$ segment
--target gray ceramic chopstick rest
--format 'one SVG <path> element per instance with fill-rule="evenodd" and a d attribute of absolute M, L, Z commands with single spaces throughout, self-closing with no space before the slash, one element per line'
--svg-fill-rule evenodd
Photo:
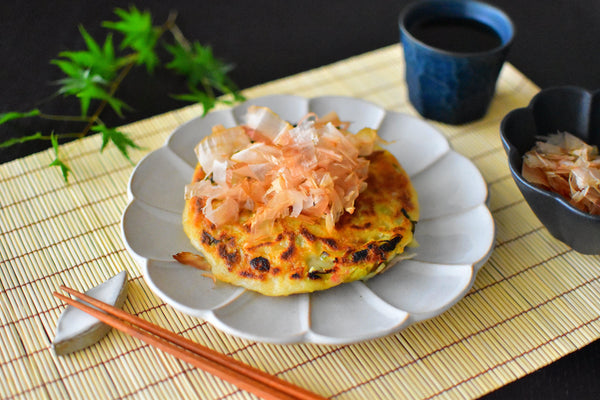
<path fill-rule="evenodd" d="M 76 308 L 68 305 L 58 319 L 55 337 L 52 343 L 53 352 L 57 355 L 65 355 L 85 348 L 94 344 L 104 337 L 109 332 L 110 327 L 99 320 Z M 123 271 L 108 280 L 93 288 L 87 291 L 86 294 L 113 306 L 121 308 L 127 296 L 127 271 Z"/>

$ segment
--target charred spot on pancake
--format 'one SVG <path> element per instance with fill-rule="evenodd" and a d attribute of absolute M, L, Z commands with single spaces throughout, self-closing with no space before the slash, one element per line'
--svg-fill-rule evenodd
<path fill-rule="evenodd" d="M 355 229 L 367 229 L 371 228 L 372 224 L 371 222 L 367 222 L 361 225 L 356 224 L 352 224 L 351 227 Z"/>
<path fill-rule="evenodd" d="M 372 256 L 370 260 L 372 261 L 377 260 L 381 260 L 385 258 L 386 257 L 385 253 L 376 242 L 373 242 L 369 243 L 368 247 Z"/>
<path fill-rule="evenodd" d="M 301 230 L 301 235 L 305 237 L 308 241 L 313 242 L 317 240 L 317 237 L 309 231 L 304 227 Z"/>
<path fill-rule="evenodd" d="M 195 216 L 195 218 L 198 222 L 204 218 L 203 213 L 202 211 L 205 204 L 205 202 L 203 198 L 197 197 L 195 197 L 190 200 L 191 209 L 192 209 Z"/>
<path fill-rule="evenodd" d="M 301 275 L 298 273 L 292 273 L 294 274 L 290 275 L 290 278 L 293 279 L 298 280 L 296 279 L 301 279 Z"/>
<path fill-rule="evenodd" d="M 308 278 L 312 280 L 316 280 L 321 279 L 321 277 L 319 273 L 315 272 L 309 272 L 307 276 L 308 276 Z"/>
<path fill-rule="evenodd" d="M 243 270 L 239 272 L 238 275 L 245 278 L 256 279 L 262 280 L 262 278 L 261 277 L 256 275 L 250 271 L 246 270 Z"/>
<path fill-rule="evenodd" d="M 319 237 L 315 235 L 309 231 L 304 227 L 303 227 L 300 232 L 300 233 L 304 238 L 310 242 L 314 242 L 318 240 L 321 241 L 331 248 L 334 249 L 338 249 L 338 245 L 336 240 L 332 238 L 324 237 Z"/>
<path fill-rule="evenodd" d="M 219 243 L 217 247 L 218 252 L 219 256 L 220 257 L 225 261 L 227 265 L 231 267 L 232 266 L 239 262 L 240 256 L 238 252 L 234 250 L 233 252 L 228 252 L 227 246 L 223 243 Z"/>
<path fill-rule="evenodd" d="M 308 278 L 312 280 L 316 280 L 321 279 L 322 275 L 329 274 L 334 270 L 333 268 L 321 271 L 317 270 L 308 272 Z"/>
<path fill-rule="evenodd" d="M 350 257 L 352 263 L 370 262 L 380 262 L 386 258 L 386 252 L 379 246 L 377 242 L 372 242 L 367 245 L 368 248 L 353 252 Z"/>
<path fill-rule="evenodd" d="M 385 242 L 379 246 L 379 249 L 383 251 L 384 252 L 389 252 L 394 250 L 400 241 L 402 237 L 403 236 L 399 235 Z"/>
<path fill-rule="evenodd" d="M 201 239 L 203 244 L 212 245 L 219 242 L 219 241 L 207 232 L 203 230 L 202 235 L 202 239 Z"/>
<path fill-rule="evenodd" d="M 256 270 L 263 272 L 265 272 L 269 271 L 270 267 L 270 265 L 269 261 L 265 258 L 261 256 L 252 259 L 250 262 L 251 267 Z"/>
<path fill-rule="evenodd" d="M 411 222 L 411 232 L 414 234 L 417 222 L 417 221 L 412 220 L 409 215 L 405 208 L 401 208 L 401 211 L 404 216 Z"/>
<path fill-rule="evenodd" d="M 280 268 L 274 267 L 276 268 L 271 268 L 271 271 L 272 275 L 278 275 L 280 271 Z"/>
<path fill-rule="evenodd" d="M 352 254 L 352 262 L 357 263 L 366 260 L 369 254 L 369 250 L 367 249 L 363 249 Z"/>
<path fill-rule="evenodd" d="M 334 249 L 337 249 L 337 243 L 335 239 L 331 238 L 322 238 L 322 241 L 330 247 Z"/>
<path fill-rule="evenodd" d="M 282 253 L 280 257 L 282 260 L 286 260 L 290 259 L 293 255 L 295 251 L 296 247 L 295 246 L 295 242 L 293 241 L 292 240 L 286 250 Z"/>

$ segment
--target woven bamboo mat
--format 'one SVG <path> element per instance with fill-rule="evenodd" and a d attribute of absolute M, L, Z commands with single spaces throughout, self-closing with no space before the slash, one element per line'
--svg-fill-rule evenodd
<path fill-rule="evenodd" d="M 473 160 L 490 186 L 491 207 L 497 226 L 496 249 L 464 299 L 443 315 L 413 326 L 397 334 L 357 344 L 340 346 L 296 345 L 273 345 L 251 342 L 222 333 L 205 322 L 180 313 L 163 303 L 148 287 L 120 238 L 120 218 L 127 201 L 126 186 L 133 167 L 112 148 L 99 155 L 100 137 L 92 137 L 60 147 L 75 172 L 66 186 L 58 170 L 46 168 L 53 158 L 47 151 L 0 165 L 0 358 L 0 398 L 161 398 L 245 399 L 253 397 L 226 383 L 113 330 L 96 345 L 67 357 L 55 357 L 49 347 L 62 306 L 50 293 L 63 283 L 85 291 L 126 268 L 130 275 L 130 290 L 125 309 L 206 345 L 325 396 L 338 399 L 475 398 L 531 372 L 597 339 L 600 335 L 600 257 L 580 255 L 551 237 L 530 210 L 511 179 L 499 137 L 499 123 L 508 110 L 526 105 L 539 89 L 511 65 L 504 66 L 489 114 L 481 121 L 459 127 L 437 125 L 456 150 Z M 406 99 L 401 48 L 392 46 L 244 91 L 249 98 L 276 93 L 296 94 L 308 97 L 333 94 L 363 98 L 391 110 L 416 114 Z M 200 108 L 192 106 L 123 127 L 146 149 L 132 153 L 135 161 L 162 144 L 177 125 L 200 114 Z"/>

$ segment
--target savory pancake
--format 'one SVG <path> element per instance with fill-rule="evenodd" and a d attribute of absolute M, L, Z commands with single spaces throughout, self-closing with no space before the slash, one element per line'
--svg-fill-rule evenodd
<path fill-rule="evenodd" d="M 257 224 L 257 214 L 263 212 L 253 203 L 249 206 L 231 206 L 236 215 L 220 221 L 206 210 L 228 206 L 232 195 L 213 199 L 202 191 L 213 187 L 214 169 L 208 176 L 200 162 L 196 168 L 190 187 L 202 183 L 200 192 L 189 189 L 183 214 L 184 231 L 209 264 L 211 273 L 216 279 L 268 295 L 278 296 L 326 289 L 343 283 L 372 277 L 388 268 L 412 241 L 419 213 L 416 193 L 407 174 L 392 154 L 382 149 L 371 150 L 362 157 L 368 168 L 365 172 L 365 180 L 355 182 L 361 189 L 333 222 L 325 215 L 330 215 L 333 202 L 319 215 L 295 212 L 295 205 L 285 206 L 283 215 Z M 304 206 L 309 212 L 316 201 L 309 204 Z M 184 254 L 174 257 L 185 263 Z"/>

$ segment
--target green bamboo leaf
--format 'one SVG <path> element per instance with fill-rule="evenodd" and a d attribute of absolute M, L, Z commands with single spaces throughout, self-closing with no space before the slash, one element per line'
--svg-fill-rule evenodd
<path fill-rule="evenodd" d="M 202 45 L 198 42 L 194 42 L 191 46 L 185 47 L 179 44 L 175 45 L 166 45 L 165 47 L 172 56 L 172 60 L 165 66 L 178 74 L 185 76 L 191 93 L 173 96 L 177 99 L 192 102 L 197 102 L 202 103 L 205 115 L 210 110 L 218 103 L 230 104 L 243 98 L 233 81 L 227 76 L 228 72 L 234 67 L 223 62 L 215 57 L 211 48 L 207 46 Z M 216 99 L 213 90 L 217 91 L 223 94 L 232 95 L 228 98 Z"/>
<path fill-rule="evenodd" d="M 166 44 L 165 47 L 170 54 L 174 57 L 170 62 L 166 64 L 166 67 L 173 70 L 177 73 L 181 75 L 186 75 L 190 74 L 193 70 L 193 64 L 191 54 L 191 52 L 180 44 L 174 45 Z"/>
<path fill-rule="evenodd" d="M 81 34 L 89 50 L 92 54 L 101 54 L 102 52 L 99 45 L 96 42 L 89 34 L 85 29 L 84 27 L 80 25 L 79 28 Z"/>
<path fill-rule="evenodd" d="M 122 59 L 115 57 L 112 35 L 107 36 L 102 47 L 90 36 L 82 25 L 79 29 L 88 49 L 77 51 L 62 51 L 58 56 L 68 60 L 52 60 L 51 62 L 57 65 L 69 76 L 74 77 L 80 75 L 82 70 L 90 71 L 90 75 L 96 76 L 101 76 L 104 81 L 109 82 L 115 78 L 118 68 Z"/>
<path fill-rule="evenodd" d="M 40 131 L 33 134 L 17 138 L 12 138 L 0 143 L 0 148 L 3 148 L 12 146 L 19 143 L 24 143 L 30 141 L 43 139 L 44 138 Z"/>
<path fill-rule="evenodd" d="M 61 86 L 58 92 L 61 94 L 77 96 L 80 101 L 81 115 L 83 116 L 87 115 L 90 103 L 92 99 L 105 97 L 109 94 L 102 88 L 103 80 L 99 76 L 90 76 L 89 71 L 82 71 L 79 76 L 62 79 L 58 82 Z"/>
<path fill-rule="evenodd" d="M 135 143 L 124 133 L 113 128 L 108 127 L 103 124 L 99 124 L 91 128 L 93 131 L 102 133 L 102 139 L 101 152 L 105 149 L 109 142 L 112 142 L 122 154 L 123 156 L 131 162 L 130 155 L 129 157 L 128 151 L 130 148 L 137 149 L 141 148 Z"/>
<path fill-rule="evenodd" d="M 0 125 L 12 120 L 31 117 L 40 115 L 40 110 L 38 109 L 33 109 L 27 112 L 14 112 L 0 113 Z"/>
<path fill-rule="evenodd" d="M 132 110 L 132 108 L 125 103 L 119 99 L 113 96 L 110 96 L 105 99 L 109 105 L 115 112 L 118 116 L 123 117 L 123 113 L 122 111 L 123 109 Z"/>
<path fill-rule="evenodd" d="M 86 114 L 91 100 L 102 100 L 106 101 L 109 105 L 119 116 L 123 117 L 123 108 L 127 109 L 131 109 L 127 104 L 122 101 L 111 95 L 105 90 L 101 87 L 96 85 L 89 85 L 80 90 L 77 95 L 81 102 L 83 107 L 85 106 Z"/>
<path fill-rule="evenodd" d="M 67 76 L 73 77 L 79 75 L 82 68 L 77 65 L 76 63 L 67 61 L 65 60 L 61 60 L 55 59 L 57 60 L 51 60 L 51 64 L 57 65 Z"/>
<path fill-rule="evenodd" d="M 88 95 L 85 94 L 83 90 L 79 91 L 77 91 L 76 96 L 79 98 L 80 102 L 81 115 L 84 116 L 88 115 L 88 112 L 92 97 Z"/>
<path fill-rule="evenodd" d="M 62 87 L 57 91 L 61 94 L 72 95 L 80 99 L 80 103 L 82 116 L 87 115 L 91 100 L 105 100 L 110 106 L 119 116 L 123 116 L 122 109 L 131 109 L 127 104 L 110 94 L 107 89 L 109 84 L 100 75 L 92 75 L 90 70 L 80 70 L 78 75 L 62 79 L 57 82 Z"/>
<path fill-rule="evenodd" d="M 115 57 L 115 52 L 113 43 L 112 36 L 110 33 L 107 37 L 103 46 L 103 53 L 107 59 L 113 60 L 113 64 L 118 64 L 116 63 L 117 59 Z"/>
<path fill-rule="evenodd" d="M 67 76 L 56 83 L 61 85 L 57 93 L 79 97 L 82 116 L 87 115 L 91 101 L 95 99 L 107 101 L 110 106 L 118 115 L 122 116 L 122 109 L 128 107 L 121 101 L 109 94 L 109 88 L 112 82 L 116 77 L 117 72 L 124 59 L 115 57 L 112 35 L 108 35 L 102 47 L 94 40 L 84 27 L 80 25 L 80 31 L 88 50 L 60 52 L 59 57 L 63 58 L 50 61 L 59 67 Z"/>
<path fill-rule="evenodd" d="M 171 96 L 176 99 L 189 102 L 198 103 L 202 104 L 203 108 L 203 116 L 205 116 L 209 111 L 215 107 L 217 101 L 214 96 L 210 96 L 203 92 L 196 90 L 192 90 L 192 93 L 176 95 Z"/>
<path fill-rule="evenodd" d="M 181 75 L 186 76 L 189 85 L 194 87 L 203 82 L 209 82 L 212 84 L 217 84 L 223 87 L 227 86 L 226 74 L 231 71 L 232 66 L 223 62 L 215 57 L 212 50 L 209 46 L 203 46 L 198 42 L 194 42 L 188 49 L 180 45 L 166 45 L 165 48 L 170 52 L 173 57 L 166 67 Z"/>
<path fill-rule="evenodd" d="M 60 169 L 63 176 L 65 182 L 68 182 L 68 175 L 71 170 L 60 158 L 59 153 L 59 146 L 57 137 L 53 132 L 51 135 L 51 141 L 53 149 L 55 155 L 55 159 L 48 166 L 58 166 Z"/>
<path fill-rule="evenodd" d="M 151 15 L 148 11 L 140 12 L 135 6 L 131 6 L 129 11 L 117 8 L 114 13 L 122 19 L 119 21 L 105 21 L 101 24 L 107 28 L 120 32 L 124 36 L 120 46 L 123 49 L 129 47 L 137 53 L 137 64 L 146 66 L 148 72 L 152 72 L 159 62 L 159 58 L 155 50 L 160 34 L 158 30 L 153 26 Z"/>

